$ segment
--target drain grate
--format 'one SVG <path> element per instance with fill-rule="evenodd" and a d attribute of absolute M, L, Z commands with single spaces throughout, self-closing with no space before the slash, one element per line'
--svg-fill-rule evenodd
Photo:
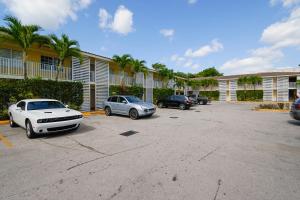
<path fill-rule="evenodd" d="M 135 134 L 139 132 L 131 130 L 129 131 L 127 131 L 120 134 L 120 135 L 125 136 L 127 137 Z"/>
<path fill-rule="evenodd" d="M 194 111 L 197 112 L 201 112 L 199 111 Z"/>
<path fill-rule="evenodd" d="M 176 119 L 180 117 L 178 117 L 169 117 L 172 119 Z"/>

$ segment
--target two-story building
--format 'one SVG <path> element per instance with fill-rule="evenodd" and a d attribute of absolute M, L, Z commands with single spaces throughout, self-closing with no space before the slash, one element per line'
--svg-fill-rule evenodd
<path fill-rule="evenodd" d="M 284 102 L 293 101 L 298 93 L 300 92 L 300 86 L 296 83 L 300 78 L 300 69 L 293 70 L 285 70 L 272 72 L 256 73 L 252 74 L 232 75 L 229 76 L 211 77 L 218 80 L 218 86 L 211 88 L 209 87 L 204 89 L 200 88 L 195 92 L 208 91 L 219 91 L 219 101 L 237 101 L 237 91 L 248 90 L 263 90 L 263 101 Z M 242 86 L 238 85 L 238 78 L 245 76 L 254 76 L 252 75 L 258 76 L 262 78 L 262 84 L 255 85 L 247 84 Z"/>
<path fill-rule="evenodd" d="M 109 95 L 109 85 L 120 85 L 122 79 L 121 70 L 112 59 L 91 53 L 82 51 L 83 60 L 81 64 L 78 58 L 71 58 L 66 61 L 59 74 L 58 81 L 81 81 L 83 84 L 83 97 L 84 99 L 81 110 L 85 111 L 94 110 L 102 107 L 103 103 Z M 37 77 L 48 80 L 54 80 L 56 76 L 58 60 L 56 54 L 49 48 L 35 45 L 28 51 L 27 62 L 27 73 L 29 78 L 33 78 Z M 22 57 L 22 51 L 17 45 L 9 43 L 0 43 L 0 78 L 24 79 L 24 73 Z M 154 70 L 150 69 L 146 75 L 143 73 L 137 73 L 135 79 L 130 68 L 126 68 L 124 82 L 126 86 L 138 85 L 144 87 L 144 100 L 148 102 L 153 102 L 153 88 L 162 88 L 162 80 Z M 175 89 L 174 82 L 170 80 L 168 86 Z"/>

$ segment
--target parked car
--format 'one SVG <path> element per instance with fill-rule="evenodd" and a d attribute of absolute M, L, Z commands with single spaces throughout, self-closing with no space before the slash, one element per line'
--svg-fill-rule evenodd
<path fill-rule="evenodd" d="M 290 112 L 290 116 L 295 119 L 298 120 L 300 120 L 300 98 L 298 99 L 292 104 Z"/>
<path fill-rule="evenodd" d="M 182 110 L 188 109 L 192 106 L 192 102 L 189 100 L 187 96 L 181 95 L 172 95 L 158 100 L 157 103 L 157 104 L 159 108 L 168 107 L 178 107 Z"/>
<path fill-rule="evenodd" d="M 28 138 L 34 138 L 37 134 L 55 132 L 77 129 L 79 127 L 83 117 L 82 113 L 72 109 L 70 109 L 59 101 L 50 99 L 27 99 L 19 102 L 10 106 L 8 111 L 10 122 L 11 127 L 19 126 L 26 129 L 26 134 Z"/>
<path fill-rule="evenodd" d="M 195 96 L 191 95 L 189 97 L 188 95 L 188 99 L 192 102 L 192 105 L 194 105 L 198 104 L 198 102 Z"/>
<path fill-rule="evenodd" d="M 201 104 L 206 105 L 209 101 L 208 97 L 202 96 L 198 96 L 197 100 L 198 104 Z"/>
<path fill-rule="evenodd" d="M 209 101 L 208 97 L 202 96 L 199 95 L 197 98 L 195 94 L 187 96 L 193 101 L 193 104 L 195 100 L 196 104 L 201 104 L 206 105 Z"/>
<path fill-rule="evenodd" d="M 116 95 L 118 96 L 113 96 L 108 98 L 104 103 L 104 109 L 107 116 L 109 116 L 113 114 L 117 114 L 129 116 L 132 119 L 137 119 L 143 116 L 152 116 L 156 111 L 156 110 L 155 106 L 151 103 L 147 103 L 143 101 L 137 97 L 133 96 L 124 96 Z"/>

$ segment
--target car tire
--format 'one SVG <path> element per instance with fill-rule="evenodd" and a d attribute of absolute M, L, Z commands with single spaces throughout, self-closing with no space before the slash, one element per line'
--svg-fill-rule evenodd
<path fill-rule="evenodd" d="M 112 115 L 111 108 L 110 107 L 106 107 L 105 110 L 106 117 L 107 116 L 111 116 Z"/>
<path fill-rule="evenodd" d="M 135 109 L 131 109 L 129 112 L 129 117 L 134 120 L 138 119 L 139 117 L 138 111 Z"/>
<path fill-rule="evenodd" d="M 163 102 L 159 102 L 158 105 L 159 108 L 163 108 L 164 106 Z"/>
<path fill-rule="evenodd" d="M 180 110 L 185 110 L 186 108 L 185 104 L 180 104 L 179 107 Z"/>
<path fill-rule="evenodd" d="M 33 130 L 32 125 L 29 119 L 28 121 L 27 119 L 26 124 L 26 136 L 31 139 L 35 137 L 36 135 L 36 134 Z"/>
<path fill-rule="evenodd" d="M 13 127 L 11 128 L 17 127 L 17 124 L 13 121 L 13 117 L 10 113 L 9 117 L 9 121 L 10 127 Z"/>
<path fill-rule="evenodd" d="M 201 105 L 202 103 L 202 101 L 198 101 L 198 104 Z"/>
<path fill-rule="evenodd" d="M 207 101 L 205 101 L 204 100 L 203 105 L 207 105 Z"/>

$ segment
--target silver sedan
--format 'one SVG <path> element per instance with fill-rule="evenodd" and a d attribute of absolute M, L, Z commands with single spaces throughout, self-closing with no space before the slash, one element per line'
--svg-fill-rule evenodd
<path fill-rule="evenodd" d="M 107 116 L 109 116 L 113 114 L 117 114 L 129 116 L 132 119 L 138 119 L 139 117 L 146 116 L 151 116 L 155 113 L 156 109 L 153 103 L 147 103 L 143 101 L 137 97 L 133 96 L 110 96 L 104 103 L 104 109 Z"/>

